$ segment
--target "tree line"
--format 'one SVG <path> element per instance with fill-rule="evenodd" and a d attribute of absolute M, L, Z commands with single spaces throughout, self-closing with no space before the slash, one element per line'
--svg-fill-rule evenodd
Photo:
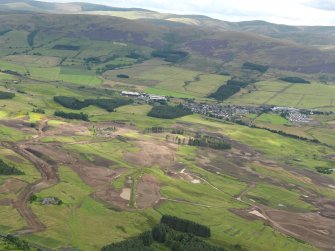
<path fill-rule="evenodd" d="M 310 81 L 308 81 L 302 78 L 298 77 L 283 77 L 278 79 L 280 80 L 291 83 L 297 83 L 306 84 L 310 84 Z"/>
<path fill-rule="evenodd" d="M 334 168 L 322 167 L 316 167 L 317 172 L 324 174 L 332 174 L 334 170 Z"/>
<path fill-rule="evenodd" d="M 197 223 L 189 220 L 184 219 L 169 215 L 163 215 L 160 222 L 162 224 L 164 224 L 175 230 L 182 232 L 193 234 L 201 237 L 208 238 L 211 236 L 211 232 L 209 227 Z"/>
<path fill-rule="evenodd" d="M 185 131 L 184 129 L 180 128 L 175 128 L 169 129 L 171 128 L 166 128 L 158 126 L 153 126 L 155 127 L 147 128 L 145 129 L 144 133 L 160 133 L 169 132 L 173 134 L 175 134 L 184 135 Z"/>
<path fill-rule="evenodd" d="M 257 64 L 249 62 L 245 62 L 242 67 L 244 69 L 259 71 L 259 72 L 264 73 L 269 69 L 269 66 L 261 65 L 262 64 Z"/>
<path fill-rule="evenodd" d="M 254 128 L 266 130 L 270 132 L 295 139 L 297 139 L 314 143 L 322 143 L 317 139 L 313 139 L 305 138 L 305 137 L 293 134 L 290 134 L 280 130 L 277 130 L 264 127 L 256 126 L 258 125 L 248 123 L 238 119 L 232 122 L 237 123 L 237 124 L 247 126 L 251 128 Z"/>
<path fill-rule="evenodd" d="M 188 142 L 188 145 L 193 146 L 207 147 L 220 150 L 225 149 L 231 149 L 231 145 L 221 138 L 209 136 L 208 135 L 202 136 L 201 135 L 194 138 L 190 138 Z"/>
<path fill-rule="evenodd" d="M 80 113 L 68 113 L 61 111 L 55 111 L 54 114 L 54 116 L 63 117 L 61 118 L 70 119 L 81 120 L 85 121 L 89 121 L 88 114 L 82 112 Z"/>
<path fill-rule="evenodd" d="M 225 84 L 218 88 L 218 90 L 208 96 L 209 98 L 213 98 L 219 101 L 222 101 L 227 99 L 240 91 L 241 87 L 240 86 L 228 85 Z"/>
<path fill-rule="evenodd" d="M 161 105 L 159 106 L 154 106 L 150 112 L 149 111 L 148 116 L 158 118 L 168 119 L 172 119 L 182 117 L 184 116 L 193 114 L 193 113 L 190 109 L 186 108 L 181 105 L 174 106 L 166 105 Z"/>
<path fill-rule="evenodd" d="M 179 62 L 187 58 L 189 54 L 188 52 L 172 50 L 155 50 L 157 51 L 153 51 L 151 55 L 154 57 L 157 57 L 162 58 L 166 61 L 168 62 L 175 63 Z"/>
<path fill-rule="evenodd" d="M 228 143 L 222 138 L 218 137 L 214 137 L 207 135 L 202 135 L 198 132 L 195 133 L 190 131 L 185 131 L 184 129 L 180 128 L 171 128 L 173 129 L 156 126 L 157 127 L 146 128 L 143 133 L 168 133 L 179 135 L 194 135 L 194 137 L 190 136 L 188 140 L 185 137 L 181 139 L 177 135 L 176 137 L 172 137 L 171 138 L 169 134 L 166 135 L 166 139 L 167 141 L 171 141 L 171 140 L 176 143 L 184 145 L 187 144 L 190 146 L 194 146 L 207 147 L 220 150 L 225 149 L 231 149 L 231 145 Z"/>
<path fill-rule="evenodd" d="M 13 235 L 7 235 L 5 236 L 1 236 L 1 238 L 5 243 L 6 247 L 4 247 L 9 249 L 7 250 L 20 250 L 27 251 L 31 250 L 31 248 L 28 242 L 24 241 Z"/>
<path fill-rule="evenodd" d="M 15 94 L 10 92 L 6 92 L 0 91 L 0 99 L 11 99 L 15 97 Z"/>
<path fill-rule="evenodd" d="M 155 226 L 149 231 L 143 233 L 138 236 L 121 242 L 108 245 L 102 248 L 101 251 L 153 251 L 158 250 L 151 245 L 155 243 L 159 242 L 173 251 L 225 251 L 226 249 L 222 247 L 218 247 L 210 244 L 204 240 L 196 236 L 197 235 L 206 238 L 210 238 L 210 229 L 206 226 L 199 224 L 195 222 L 167 215 L 164 215 L 161 219 L 160 224 Z"/>
<path fill-rule="evenodd" d="M 56 44 L 53 48 L 52 46 L 52 49 L 59 50 L 66 50 L 75 51 L 79 51 L 81 47 L 80 46 L 72 45 L 57 44 L 57 46 Z"/>
<path fill-rule="evenodd" d="M 0 158 L 0 175 L 23 175 L 24 173 L 24 172 L 18 169 L 13 165 L 8 164 L 2 160 Z"/>
<path fill-rule="evenodd" d="M 6 74 L 17 76 L 21 77 L 23 75 L 20 73 L 15 71 L 9 70 L 0 70 L 0 72 L 2 72 Z"/>
<path fill-rule="evenodd" d="M 58 103 L 67 108 L 74 110 L 80 110 L 91 105 L 94 105 L 106 110 L 109 112 L 113 112 L 118 107 L 130 104 L 133 102 L 131 99 L 124 98 L 102 99 L 86 99 L 82 101 L 81 101 L 76 98 L 72 97 L 58 96 L 54 96 L 54 101 Z"/>

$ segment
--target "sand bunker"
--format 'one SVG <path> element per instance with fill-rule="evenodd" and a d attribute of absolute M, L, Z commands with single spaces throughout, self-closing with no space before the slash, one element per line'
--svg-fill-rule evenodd
<path fill-rule="evenodd" d="M 129 188 L 123 188 L 121 193 L 120 196 L 122 199 L 127 200 L 129 201 L 131 196 L 131 189 Z"/>
<path fill-rule="evenodd" d="M 249 213 L 256 216 L 265 219 L 263 220 L 267 220 L 267 218 L 262 214 L 258 211 L 256 210 L 252 210 L 254 211 L 250 211 Z"/>

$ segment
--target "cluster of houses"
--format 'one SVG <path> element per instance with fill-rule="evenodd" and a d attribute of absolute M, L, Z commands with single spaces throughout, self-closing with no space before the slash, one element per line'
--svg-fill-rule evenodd
<path fill-rule="evenodd" d="M 240 106 L 230 105 L 225 106 L 221 104 L 205 104 L 190 102 L 188 102 L 183 104 L 184 107 L 189 108 L 192 112 L 218 118 L 224 119 L 228 119 L 235 116 L 242 116 L 251 113 L 257 113 L 261 112 L 261 108 L 255 107 Z"/>
<path fill-rule="evenodd" d="M 41 203 L 43 205 L 58 205 L 62 204 L 62 201 L 59 199 L 55 197 L 45 197 L 47 198 L 42 198 Z"/>
<path fill-rule="evenodd" d="M 306 111 L 305 109 L 303 113 L 300 109 L 298 109 L 290 107 L 280 107 L 276 106 L 278 107 L 273 107 L 272 110 L 275 113 L 281 114 L 282 115 L 288 120 L 291 122 L 296 123 L 307 123 L 311 122 L 311 118 L 305 113 L 313 114 L 313 111 Z"/>
<path fill-rule="evenodd" d="M 313 111 L 305 110 L 298 109 L 289 107 L 284 107 L 258 106 L 244 106 L 230 105 L 197 103 L 193 102 L 184 102 L 183 106 L 190 109 L 192 112 L 222 119 L 237 119 L 242 117 L 248 114 L 259 114 L 271 112 L 282 115 L 291 122 L 298 123 L 307 123 L 312 121 L 309 115 L 313 114 Z"/>
<path fill-rule="evenodd" d="M 168 99 L 164 96 L 155 95 L 144 93 L 134 92 L 126 91 L 122 91 L 121 94 L 122 96 L 126 96 L 129 97 L 142 99 L 148 102 L 166 102 L 167 100 Z"/>

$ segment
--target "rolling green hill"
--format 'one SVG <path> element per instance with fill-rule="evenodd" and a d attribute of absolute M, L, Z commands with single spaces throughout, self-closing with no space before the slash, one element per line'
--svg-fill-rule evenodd
<path fill-rule="evenodd" d="M 192 65 L 197 69 L 206 70 L 207 65 L 211 71 L 220 70 L 231 67 L 238 68 L 246 62 L 251 62 L 266 65 L 279 70 L 300 72 L 305 74 L 326 73 L 334 73 L 334 67 L 335 61 L 333 55 L 327 51 L 283 39 L 272 38 L 268 36 L 253 34 L 243 31 L 224 30 L 213 32 L 212 26 L 187 24 L 169 20 L 153 19 L 140 19 L 135 21 L 118 17 L 85 15 L 35 14 L 0 14 L 0 41 L 1 55 L 5 56 L 22 53 L 49 56 L 58 56 L 68 61 L 83 62 L 85 58 L 99 57 L 113 54 L 113 45 L 110 49 L 111 43 L 122 48 L 122 43 L 128 45 L 123 47 L 123 51 L 134 52 L 138 51 L 145 52 L 144 57 L 148 57 L 153 50 L 168 48 L 190 52 L 190 57 L 181 64 Z M 70 45 L 79 46 L 77 50 L 57 50 L 58 45 Z M 201 62 L 208 59 L 205 67 L 201 66 Z M 95 50 L 94 46 L 98 46 L 99 50 Z M 16 43 L 20 37 L 20 44 Z"/>

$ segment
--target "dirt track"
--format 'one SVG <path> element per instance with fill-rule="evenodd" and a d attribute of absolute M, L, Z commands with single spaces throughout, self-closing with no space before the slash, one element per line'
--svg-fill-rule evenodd
<path fill-rule="evenodd" d="M 40 172 L 41 178 L 33 183 L 26 186 L 18 195 L 16 200 L 12 202 L 12 206 L 17 210 L 27 223 L 27 227 L 16 232 L 19 234 L 26 234 L 38 232 L 45 230 L 46 226 L 41 222 L 31 209 L 29 205 L 29 199 L 33 194 L 55 185 L 59 182 L 59 178 L 57 174 L 57 166 L 52 166 L 33 154 L 27 150 L 30 144 L 37 140 L 43 135 L 43 131 L 47 126 L 48 120 L 42 120 L 37 127 L 37 131 L 38 133 L 32 140 L 18 143 L 4 143 L 7 147 L 23 157 L 33 163 L 37 170 Z"/>
<path fill-rule="evenodd" d="M 13 151 L 25 158 L 33 163 L 41 175 L 41 179 L 40 179 L 33 183 L 26 186 L 18 196 L 16 200 L 13 203 L 13 207 L 17 209 L 17 210 L 27 223 L 27 228 L 18 231 L 18 233 L 23 234 L 32 233 L 41 231 L 45 230 L 45 226 L 32 211 L 29 205 L 29 199 L 33 194 L 57 184 L 59 180 L 57 173 L 57 168 L 54 166 L 49 165 L 49 164 L 37 157 L 26 149 L 29 142 L 19 143 L 18 145 L 12 144 L 8 144 Z"/>

